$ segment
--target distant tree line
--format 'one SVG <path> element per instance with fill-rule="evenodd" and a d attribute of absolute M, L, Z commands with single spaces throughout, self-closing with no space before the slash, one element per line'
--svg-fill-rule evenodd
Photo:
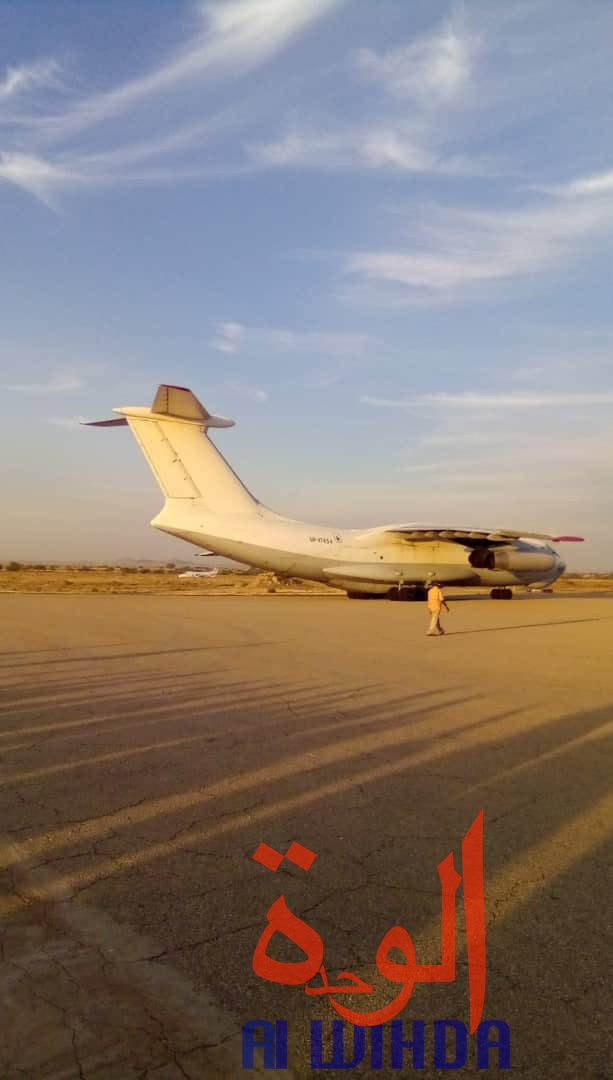
<path fill-rule="evenodd" d="M 192 569 L 192 564 L 186 563 L 177 564 L 172 562 L 161 565 L 136 565 L 132 566 L 120 565 L 88 565 L 24 563 L 13 560 L 5 564 L 0 563 L 0 571 L 51 571 L 76 573 L 83 572 L 105 573 L 172 574 L 179 570 Z M 219 574 L 257 575 L 263 571 L 257 569 L 246 567 L 220 567 Z"/>

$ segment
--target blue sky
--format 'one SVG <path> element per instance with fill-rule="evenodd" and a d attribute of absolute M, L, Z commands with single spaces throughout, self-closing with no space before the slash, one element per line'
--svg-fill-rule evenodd
<path fill-rule="evenodd" d="M 0 294 L 5 506 L 0 558 L 191 557 L 191 547 L 155 533 L 147 524 L 161 506 L 158 490 L 128 432 L 83 429 L 78 419 L 107 417 L 115 404 L 149 404 L 161 380 L 190 386 L 211 410 L 235 417 L 239 426 L 216 437 L 222 451 L 263 502 L 289 515 L 348 527 L 403 520 L 479 524 L 586 535 L 586 544 L 566 551 L 574 568 L 613 570 L 611 237 L 613 232 L 612 64 L 613 8 L 606 0 L 450 4 L 431 0 L 221 0 L 204 4 L 150 0 L 40 3 L 24 0 L 0 8 Z"/>

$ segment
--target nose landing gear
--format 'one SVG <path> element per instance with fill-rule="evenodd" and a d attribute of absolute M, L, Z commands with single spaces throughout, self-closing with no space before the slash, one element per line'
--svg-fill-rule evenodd
<path fill-rule="evenodd" d="M 500 599 L 511 600 L 513 597 L 513 591 L 509 588 L 493 588 L 490 592 L 490 597 L 493 599 Z"/>

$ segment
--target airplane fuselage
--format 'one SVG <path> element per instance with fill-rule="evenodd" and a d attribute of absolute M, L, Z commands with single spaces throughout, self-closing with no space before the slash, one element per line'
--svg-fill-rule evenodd
<path fill-rule="evenodd" d="M 161 383 L 150 409 L 142 406 L 116 407 L 120 419 L 92 422 L 97 427 L 129 426 L 164 496 L 164 507 L 151 523 L 154 527 L 213 553 L 259 569 L 317 581 L 345 590 L 350 597 L 386 595 L 396 600 L 416 597 L 434 580 L 450 586 L 491 586 L 493 598 L 511 598 L 511 585 L 546 587 L 565 571 L 565 563 L 546 541 L 555 539 L 548 534 L 526 535 L 515 530 L 412 523 L 387 524 L 364 530 L 336 528 L 293 520 L 267 508 L 248 490 L 209 437 L 210 429 L 232 427 L 233 421 L 209 413 L 190 389 Z M 556 539 L 567 541 L 581 538 L 563 536 Z"/>
<path fill-rule="evenodd" d="M 162 511 L 151 523 L 154 527 L 214 553 L 253 567 L 326 583 L 350 590 L 384 595 L 397 586 L 422 586 L 434 577 L 447 585 L 502 587 L 517 585 L 543 587 L 555 581 L 565 570 L 565 563 L 548 544 L 527 538 L 496 546 L 497 553 L 506 552 L 521 568 L 495 569 L 475 565 L 475 548 L 457 541 L 419 541 L 373 538 L 362 530 L 345 530 L 286 519 L 261 506 L 256 513 L 223 515 L 212 513 L 195 501 L 168 499 Z"/>

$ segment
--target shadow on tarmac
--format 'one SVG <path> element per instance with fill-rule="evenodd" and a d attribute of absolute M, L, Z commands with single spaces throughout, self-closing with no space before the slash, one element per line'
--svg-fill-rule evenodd
<path fill-rule="evenodd" d="M 512 1067 L 527 1080 L 605 1080 L 610 1060 L 610 919 L 605 898 L 612 893 L 607 859 L 613 827 L 611 707 L 581 709 L 537 719 L 521 705 L 492 710 L 477 685 L 416 689 L 420 674 L 406 662 L 405 643 L 399 642 L 399 681 L 323 682 L 301 664 L 300 649 L 293 655 L 291 672 L 268 670 L 265 676 L 234 675 L 235 658 L 216 671 L 173 672 L 170 655 L 244 646 L 203 645 L 111 656 L 114 671 L 86 678 L 49 669 L 54 660 L 42 661 L 4 692 L 0 747 L 6 769 L 7 738 L 27 738 L 35 748 L 36 769 L 18 762 L 4 783 L 20 793 L 11 827 L 86 900 L 157 936 L 163 961 L 185 970 L 197 985 L 204 980 L 239 1023 L 257 1016 L 289 1019 L 291 1065 L 299 1076 L 312 1077 L 301 1040 L 309 1019 L 332 1019 L 329 1005 L 290 988 L 256 978 L 250 963 L 270 905 L 283 890 L 289 907 L 325 937 L 327 969 L 369 972 L 383 934 L 397 921 L 406 926 L 416 944 L 418 963 L 438 961 L 441 937 L 428 935 L 441 910 L 436 865 L 453 849 L 459 866 L 461 838 L 484 805 L 488 969 L 485 1016 L 505 1019 L 512 1029 Z M 423 1019 L 454 1018 L 467 1021 L 468 997 L 457 985 L 417 985 L 405 1016 Z M 284 852 L 294 838 L 319 854 L 310 876 L 285 863 L 276 878 L 250 858 L 262 839 Z M 579 619 L 465 631 L 483 633 L 602 621 Z M 360 1079 L 373 1077 L 367 1056 L 350 1074 Z M 134 671 L 132 657 L 151 657 L 153 668 Z M 166 741 L 150 741 L 159 724 L 169 727 Z M 458 982 L 466 990 L 466 970 L 460 959 Z M 428 1066 L 419 1076 L 442 1075 Z M 43 742 L 50 764 L 40 761 Z"/>
<path fill-rule="evenodd" d="M 445 636 L 449 635 L 454 636 L 466 634 L 489 633 L 505 632 L 528 629 L 537 629 L 555 626 L 563 626 L 584 623 L 600 622 L 613 619 L 613 615 L 593 618 L 564 620 L 512 625 L 480 628 L 471 630 L 463 630 L 457 631 L 445 629 Z"/>

